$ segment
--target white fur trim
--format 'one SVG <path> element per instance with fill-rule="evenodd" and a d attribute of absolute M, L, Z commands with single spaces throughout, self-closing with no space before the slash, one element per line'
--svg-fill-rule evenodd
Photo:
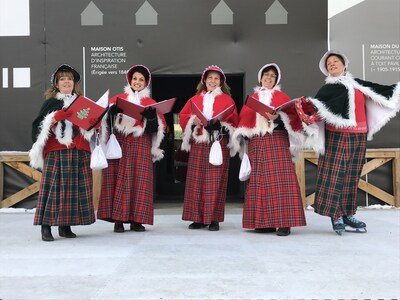
<path fill-rule="evenodd" d="M 63 121 L 58 122 L 54 131 L 56 138 L 60 144 L 62 144 L 68 147 L 71 145 L 72 141 L 73 130 L 73 126 L 72 123 L 66 120 L 64 120 L 65 124 L 65 128 L 63 133 L 62 129 L 62 125 Z"/>
<path fill-rule="evenodd" d="M 230 150 L 230 155 L 231 157 L 235 156 L 236 152 L 234 148 L 233 139 L 234 133 L 235 135 L 236 128 L 234 127 L 229 123 L 225 122 L 221 122 L 221 125 L 225 127 L 229 130 L 229 144 L 228 142 L 227 146 Z"/>
<path fill-rule="evenodd" d="M 36 141 L 29 152 L 30 162 L 30 166 L 36 169 L 43 169 L 44 162 L 43 151 L 45 145 L 48 139 L 51 134 L 51 128 L 54 122 L 53 120 L 55 112 L 51 112 L 44 118 L 40 125 L 40 132 L 38 136 Z"/>
<path fill-rule="evenodd" d="M 375 102 L 371 101 L 367 101 L 366 109 L 368 126 L 368 132 L 367 139 L 372 140 L 374 135 L 396 115 L 400 110 L 400 83 L 398 83 L 394 90 L 393 96 L 389 100 L 392 107 L 385 107 L 380 105 L 380 103 L 376 104 Z M 385 103 L 388 101 L 386 99 Z"/>
<path fill-rule="evenodd" d="M 131 134 L 136 137 L 143 135 L 145 127 L 145 122 L 143 127 L 140 125 L 135 126 L 133 125 L 137 122 L 136 121 L 135 119 L 123 114 L 118 114 L 115 120 L 115 122 L 114 126 L 115 130 L 125 135 L 126 136 L 130 134 Z"/>
<path fill-rule="evenodd" d="M 253 89 L 255 93 L 259 93 L 261 91 L 265 90 L 266 88 L 259 86 L 254 87 Z M 271 89 L 268 90 L 273 91 L 278 90 L 276 91 L 281 91 L 281 86 L 278 84 L 276 85 Z"/>
<path fill-rule="evenodd" d="M 372 140 L 374 134 L 375 134 L 395 116 L 400 110 L 400 83 L 396 84 L 392 97 L 388 99 L 381 95 L 374 92 L 371 88 L 363 86 L 354 80 L 353 76 L 348 71 L 346 76 L 333 77 L 329 75 L 326 79 L 326 84 L 341 83 L 346 87 L 349 93 L 349 119 L 344 119 L 340 116 L 336 115 L 331 112 L 317 99 L 310 99 L 317 108 L 318 110 L 318 114 L 328 123 L 340 128 L 344 128 L 356 126 L 354 103 L 354 89 L 360 90 L 366 97 L 366 112 L 368 128 L 367 140 Z"/>
<path fill-rule="evenodd" d="M 356 126 L 356 122 L 355 119 L 344 119 L 339 115 L 337 115 L 332 112 L 324 105 L 318 100 L 314 98 L 308 98 L 314 105 L 317 109 L 318 110 L 318 114 L 325 122 L 333 125 L 338 128 L 345 128 L 352 127 Z"/>
<path fill-rule="evenodd" d="M 189 120 L 185 128 L 185 130 L 183 134 L 183 136 L 181 148 L 184 151 L 189 152 L 191 149 L 192 129 L 191 128 L 194 123 L 194 119 L 197 117 L 194 115 L 192 115 Z"/>
<path fill-rule="evenodd" d="M 264 117 L 257 113 L 256 116 L 256 123 L 254 128 L 244 127 L 236 128 L 230 142 L 232 148 L 232 152 L 238 153 L 241 158 L 245 150 L 242 148 L 243 144 L 241 141 L 243 137 L 248 137 L 249 139 L 255 136 L 263 136 L 268 133 L 272 134 L 276 126 L 272 120 L 268 120 Z"/>
<path fill-rule="evenodd" d="M 160 150 L 160 145 L 164 137 L 164 132 L 163 125 L 162 121 L 159 116 L 157 116 L 158 122 L 158 129 L 157 133 L 153 134 L 152 137 L 152 146 L 151 150 L 152 156 L 152 161 L 155 162 L 161 160 L 164 156 L 164 152 L 161 148 Z"/>
<path fill-rule="evenodd" d="M 134 92 L 129 84 L 124 87 L 124 92 L 129 95 L 128 96 L 127 100 L 130 102 L 137 103 L 135 104 L 140 104 L 140 99 L 145 98 L 149 98 L 151 95 L 149 87 L 146 87 L 142 90 L 138 92 Z M 137 96 L 135 95 L 136 93 L 137 95 Z M 139 103 L 138 101 L 139 99 Z"/>

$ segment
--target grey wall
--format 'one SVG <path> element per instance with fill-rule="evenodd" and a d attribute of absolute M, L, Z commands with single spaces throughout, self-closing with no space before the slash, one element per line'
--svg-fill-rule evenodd
<path fill-rule="evenodd" d="M 319 0 L 304 0 L 300 1 L 280 0 L 281 5 L 288 11 L 288 24 L 280 25 L 265 25 L 265 13 L 275 0 L 255 1 L 225 0 L 233 13 L 233 25 L 211 25 L 211 13 L 220 0 L 154 0 L 148 1 L 158 13 L 158 25 L 137 26 L 135 14 L 145 1 L 120 1 L 97 0 L 93 2 L 103 14 L 103 26 L 81 26 L 81 14 L 91 1 L 30 0 L 31 34 L 26 37 L 0 37 L 0 67 L 12 68 L 18 66 L 31 68 L 31 88 L 0 88 L 1 105 L 0 120 L 0 128 L 11 128 L 6 131 L 2 130 L 0 138 L 0 151 L 9 150 L 25 151 L 31 148 L 30 124 L 43 101 L 43 92 L 49 85 L 49 77 L 55 67 L 61 63 L 68 63 L 76 67 L 85 76 L 82 82 L 87 96 L 95 100 L 102 95 L 108 87 L 112 95 L 121 92 L 125 81 L 123 73 L 132 65 L 139 63 L 147 65 L 154 74 L 200 74 L 204 67 L 211 64 L 218 64 L 228 73 L 245 73 L 245 93 L 250 93 L 256 84 L 256 75 L 260 66 L 268 62 L 276 62 L 281 66 L 283 74 L 282 87 L 292 97 L 314 93 L 323 80 L 317 68 L 318 59 L 326 49 L 327 41 L 327 2 Z M 126 56 L 124 63 L 118 63 L 116 71 L 118 75 L 93 75 L 92 71 L 102 70 L 91 67 L 91 57 L 99 51 L 91 51 L 92 47 L 118 47 L 124 50 L 118 52 Z M 315 13 L 313 18 L 308 18 L 311 7 Z"/>

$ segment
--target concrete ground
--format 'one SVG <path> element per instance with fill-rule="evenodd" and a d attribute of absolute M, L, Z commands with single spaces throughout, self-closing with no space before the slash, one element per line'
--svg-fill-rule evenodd
<path fill-rule="evenodd" d="M 187 230 L 188 222 L 181 221 L 182 206 L 178 204 L 157 204 L 155 211 L 155 226 L 146 226 L 146 232 L 113 233 L 113 224 L 98 220 L 93 225 L 73 227 L 73 231 L 79 236 L 75 239 L 58 238 L 57 229 L 53 228 L 54 242 L 42 242 L 40 236 L 40 227 L 33 225 L 33 211 L 20 213 L 20 210 L 0 209 L 0 299 L 147 299 L 151 300 L 188 299 L 339 299 L 400 299 L 400 209 L 359 209 L 357 216 L 368 224 L 367 234 L 348 233 L 338 236 L 332 231 L 329 219 L 306 209 L 307 227 L 293 228 L 291 236 L 279 237 L 274 234 L 259 234 L 241 228 L 242 204 L 228 204 L 225 219 L 219 232 L 211 232 L 206 229 Z"/>

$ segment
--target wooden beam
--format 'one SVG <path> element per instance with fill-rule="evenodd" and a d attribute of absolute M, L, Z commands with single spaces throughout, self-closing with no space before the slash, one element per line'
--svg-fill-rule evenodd
<path fill-rule="evenodd" d="M 24 161 L 29 162 L 29 156 L 28 152 L 14 152 L 1 151 L 0 154 L 0 162 L 5 161 Z"/>
<path fill-rule="evenodd" d="M 388 162 L 392 161 L 392 158 L 377 158 L 369 161 L 364 164 L 361 174 L 361 176 L 363 176 L 371 172 Z"/>
<path fill-rule="evenodd" d="M 16 162 L 12 161 L 14 162 L 6 162 L 4 163 L 24 174 L 37 181 L 40 181 L 42 176 L 42 173 L 32 168 L 25 163 L 21 162 Z"/>
<path fill-rule="evenodd" d="M 360 180 L 358 186 L 358 187 L 364 191 L 389 204 L 394 205 L 395 205 L 394 196 L 393 196 L 379 188 L 361 179 Z"/>
<path fill-rule="evenodd" d="M 36 182 L 14 194 L 7 198 L 1 201 L 0 202 L 1 207 L 4 208 L 10 207 L 15 204 L 28 197 L 39 191 L 40 183 L 41 182 Z"/>

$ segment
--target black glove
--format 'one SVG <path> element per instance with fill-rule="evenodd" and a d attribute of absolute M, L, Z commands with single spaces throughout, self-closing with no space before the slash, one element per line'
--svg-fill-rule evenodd
<path fill-rule="evenodd" d="M 158 120 L 155 118 L 151 120 L 149 119 L 147 119 L 146 127 L 145 128 L 145 132 L 150 134 L 154 133 L 158 131 Z"/>
<path fill-rule="evenodd" d="M 109 108 L 108 113 L 113 116 L 114 116 L 118 114 L 119 113 L 123 113 L 123 110 L 120 108 L 116 106 L 118 105 L 113 105 Z"/>
<path fill-rule="evenodd" d="M 147 108 L 145 108 L 141 113 L 142 116 L 148 120 L 152 120 L 156 119 L 157 113 L 156 114 L 156 109 L 149 107 Z"/>
<path fill-rule="evenodd" d="M 205 126 L 205 128 L 208 132 L 215 131 L 220 131 L 221 127 L 221 124 L 219 120 L 217 121 L 213 124 L 212 124 Z"/>

